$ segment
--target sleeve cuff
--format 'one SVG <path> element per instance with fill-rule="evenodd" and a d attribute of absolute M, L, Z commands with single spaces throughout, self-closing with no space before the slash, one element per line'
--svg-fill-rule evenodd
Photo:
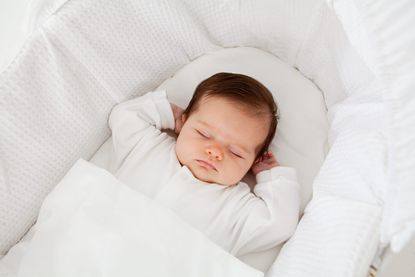
<path fill-rule="evenodd" d="M 160 129 L 169 129 L 174 130 L 175 128 L 175 121 L 171 106 L 167 98 L 166 91 L 164 90 L 159 90 L 161 91 L 156 91 L 152 93 L 152 96 L 158 112 L 160 116 L 160 126 L 156 126 Z"/>
<path fill-rule="evenodd" d="M 270 170 L 265 170 L 261 172 L 256 175 L 256 179 L 257 183 L 264 183 L 269 181 L 274 180 L 281 176 L 286 178 L 287 179 L 297 182 L 297 176 L 295 168 L 279 166 L 269 169 Z"/>

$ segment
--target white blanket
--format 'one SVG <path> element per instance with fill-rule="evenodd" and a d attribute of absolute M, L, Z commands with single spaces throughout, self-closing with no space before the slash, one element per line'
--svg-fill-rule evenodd
<path fill-rule="evenodd" d="M 13 256 L 14 248 L 0 263 L 0 276 L 61 276 L 209 276 L 264 276 L 261 272 L 249 267 L 214 244 L 197 231 L 178 218 L 174 213 L 152 200 L 122 184 L 109 173 L 83 160 L 79 160 L 49 195 L 43 203 L 37 223 L 32 229 L 32 237 L 19 261 Z M 16 252 L 22 254 L 17 244 Z"/>

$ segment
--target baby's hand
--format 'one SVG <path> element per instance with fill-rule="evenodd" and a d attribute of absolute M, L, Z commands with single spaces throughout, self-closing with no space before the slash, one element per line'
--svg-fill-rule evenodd
<path fill-rule="evenodd" d="M 256 175 L 261 172 L 265 170 L 272 169 L 270 168 L 276 167 L 280 165 L 279 163 L 271 151 L 267 151 L 260 157 L 255 161 L 251 168 L 253 174 Z"/>
<path fill-rule="evenodd" d="M 183 125 L 182 115 L 184 111 L 183 109 L 176 105 L 172 103 L 170 103 L 174 117 L 175 121 L 175 127 L 174 132 L 177 134 L 179 134 Z"/>

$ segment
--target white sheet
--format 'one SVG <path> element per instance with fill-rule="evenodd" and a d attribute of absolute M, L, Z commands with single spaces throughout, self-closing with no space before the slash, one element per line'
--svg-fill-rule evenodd
<path fill-rule="evenodd" d="M 34 277 L 57 276 L 61 277 L 68 276 L 181 276 L 250 276 L 264 276 L 261 272 L 249 267 L 214 244 L 203 235 L 185 223 L 173 213 L 156 202 L 122 184 L 109 173 L 83 160 L 79 160 L 48 196 L 42 206 L 37 223 L 32 229 L 32 238 L 23 251 L 17 248 L 16 252 L 23 253 L 20 261 L 13 260 L 14 250 L 0 262 L 0 276 L 29 276 Z M 13 263 L 19 267 L 13 268 Z"/>

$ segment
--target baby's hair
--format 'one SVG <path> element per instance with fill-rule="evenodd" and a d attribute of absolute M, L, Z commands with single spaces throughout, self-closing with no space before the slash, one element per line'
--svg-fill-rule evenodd
<path fill-rule="evenodd" d="M 187 117 L 191 115 L 192 112 L 196 111 L 201 99 L 205 97 L 221 97 L 240 105 L 245 108 L 247 113 L 251 113 L 253 116 L 266 117 L 270 118 L 270 125 L 268 134 L 260 150 L 257 155 L 257 158 L 263 155 L 268 149 L 275 134 L 278 121 L 278 108 L 271 93 L 262 83 L 251 77 L 241 74 L 223 72 L 215 74 L 201 82 L 196 88 L 192 98 L 184 112 Z"/>

